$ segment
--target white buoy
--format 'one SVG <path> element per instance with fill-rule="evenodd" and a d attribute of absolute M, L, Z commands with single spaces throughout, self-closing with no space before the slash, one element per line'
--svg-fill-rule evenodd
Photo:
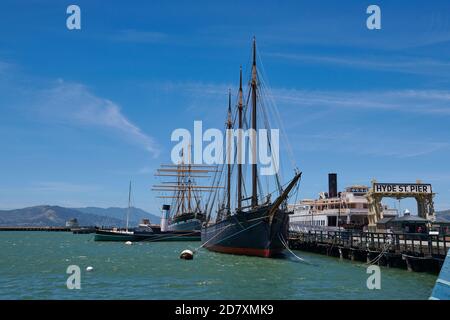
<path fill-rule="evenodd" d="M 180 255 L 180 259 L 190 260 L 194 259 L 193 258 L 194 253 L 190 250 L 186 249 L 187 250 L 183 250 Z"/>
<path fill-rule="evenodd" d="M 130 241 L 126 241 L 125 244 L 128 245 L 132 245 L 132 242 Z"/>
<path fill-rule="evenodd" d="M 87 270 L 89 272 L 94 270 L 95 269 L 91 266 L 89 266 L 86 268 L 86 272 Z"/>

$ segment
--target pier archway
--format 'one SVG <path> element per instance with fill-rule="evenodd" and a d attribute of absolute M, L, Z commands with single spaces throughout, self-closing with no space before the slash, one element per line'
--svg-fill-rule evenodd
<path fill-rule="evenodd" d="M 368 200 L 368 219 L 369 223 L 368 225 L 369 231 L 375 232 L 377 222 L 383 218 L 383 209 L 381 201 L 384 197 L 394 198 L 398 200 L 406 198 L 416 198 L 418 216 L 425 219 L 434 221 L 435 217 L 433 198 L 435 194 L 433 193 L 431 184 L 424 184 L 419 181 L 413 184 L 403 183 L 379 183 L 374 180 L 372 182 L 372 186 L 366 196 Z"/>

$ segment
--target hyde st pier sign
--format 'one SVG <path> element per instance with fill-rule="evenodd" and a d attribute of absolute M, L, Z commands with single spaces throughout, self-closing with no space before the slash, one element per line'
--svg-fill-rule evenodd
<path fill-rule="evenodd" d="M 372 189 L 374 194 L 384 194 L 388 193 L 403 194 L 432 194 L 432 188 L 431 184 L 422 184 L 414 183 L 416 184 L 400 183 L 373 183 L 373 187 Z"/>
<path fill-rule="evenodd" d="M 373 232 L 377 232 L 377 222 L 383 218 L 382 205 L 381 200 L 385 197 L 400 199 L 409 198 L 415 198 L 418 206 L 418 216 L 427 220 L 434 218 L 434 206 L 433 199 L 434 195 L 431 184 L 424 184 L 417 180 L 416 183 L 379 183 L 373 180 L 372 183 L 372 187 L 366 195 L 368 202 L 369 211 L 368 214 L 368 229 Z"/>

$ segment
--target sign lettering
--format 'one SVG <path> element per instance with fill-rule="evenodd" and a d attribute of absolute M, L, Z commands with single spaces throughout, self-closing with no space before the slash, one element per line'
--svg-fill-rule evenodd
<path fill-rule="evenodd" d="M 407 193 L 428 194 L 432 194 L 432 188 L 430 184 L 401 184 L 379 183 L 374 183 L 373 188 L 373 193 L 402 193 L 409 194 Z"/>

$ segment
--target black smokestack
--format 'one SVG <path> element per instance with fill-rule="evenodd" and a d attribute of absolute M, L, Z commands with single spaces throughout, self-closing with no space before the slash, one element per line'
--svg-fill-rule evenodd
<path fill-rule="evenodd" d="M 330 198 L 338 197 L 337 196 L 337 174 L 335 173 L 329 173 L 328 178 L 329 190 L 328 194 Z"/>

